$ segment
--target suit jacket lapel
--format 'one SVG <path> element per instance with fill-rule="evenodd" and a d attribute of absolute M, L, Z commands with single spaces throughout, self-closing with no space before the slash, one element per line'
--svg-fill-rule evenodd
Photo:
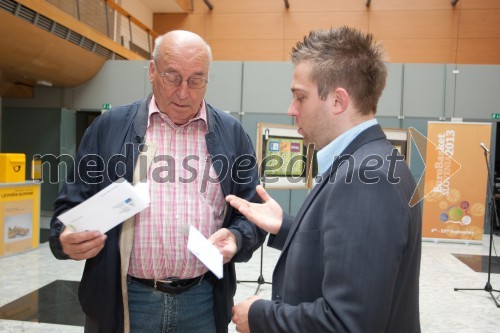
<path fill-rule="evenodd" d="M 305 214 L 311 205 L 311 203 L 330 180 L 337 170 L 342 160 L 338 157 L 337 157 L 329 170 L 322 175 L 322 181 L 316 185 L 306 198 L 299 211 L 291 228 L 284 245 L 282 252 L 285 252 L 293 237 Z M 342 153 L 342 156 L 354 154 L 353 153 L 361 146 L 369 142 L 380 139 L 385 138 L 385 135 L 380 125 L 375 125 L 368 128 L 357 136 L 345 149 Z"/>

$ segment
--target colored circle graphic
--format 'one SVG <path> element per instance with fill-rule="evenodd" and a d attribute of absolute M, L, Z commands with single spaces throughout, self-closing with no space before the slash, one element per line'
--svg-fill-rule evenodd
<path fill-rule="evenodd" d="M 451 220 L 458 221 L 462 220 L 463 215 L 464 217 L 464 212 L 461 208 L 457 207 L 454 207 L 449 210 L 449 216 Z"/>
<path fill-rule="evenodd" d="M 444 213 L 441 213 L 440 215 L 440 219 L 442 222 L 446 222 L 449 218 L 448 214 Z"/>

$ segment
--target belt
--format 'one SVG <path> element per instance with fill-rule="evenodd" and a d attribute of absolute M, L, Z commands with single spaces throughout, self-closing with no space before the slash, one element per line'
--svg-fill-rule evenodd
<path fill-rule="evenodd" d="M 189 279 L 184 279 L 170 278 L 162 280 L 149 279 L 145 279 L 134 277 L 130 275 L 129 276 L 131 280 L 143 285 L 150 287 L 155 290 L 165 293 L 172 294 L 177 294 L 185 291 L 204 280 L 214 284 L 216 280 L 215 276 L 210 272 L 209 272 L 197 277 Z"/>

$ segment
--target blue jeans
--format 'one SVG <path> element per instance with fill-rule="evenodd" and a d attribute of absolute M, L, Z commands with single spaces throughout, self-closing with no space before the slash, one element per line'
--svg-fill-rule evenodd
<path fill-rule="evenodd" d="M 203 280 L 191 288 L 179 294 L 166 294 L 134 281 L 128 281 L 128 299 L 130 319 L 131 333 L 143 332 L 146 333 L 216 333 L 214 314 L 213 297 L 213 285 L 208 281 Z"/>

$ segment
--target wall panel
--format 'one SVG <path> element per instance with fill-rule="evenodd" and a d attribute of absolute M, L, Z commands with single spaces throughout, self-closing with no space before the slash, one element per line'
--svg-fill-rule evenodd
<path fill-rule="evenodd" d="M 284 15 L 280 14 L 268 14 L 252 15 L 236 13 L 234 14 L 214 14 L 207 17 L 205 21 L 206 25 L 206 33 L 205 37 L 208 39 L 217 39 L 221 40 L 228 39 L 239 39 L 244 48 L 244 40 L 251 39 L 274 40 L 283 38 Z"/>
<path fill-rule="evenodd" d="M 403 73 L 403 64 L 388 63 L 388 75 L 386 85 L 378 104 L 377 111 L 377 116 L 392 116 L 396 117 L 401 114 L 401 108 L 402 90 L 401 92 Z"/>
<path fill-rule="evenodd" d="M 491 119 L 491 113 L 500 113 L 500 66 L 458 65 L 459 72 L 457 75 L 456 84 L 455 107 L 455 117 L 471 118 L 478 119 Z"/>
<path fill-rule="evenodd" d="M 462 0 L 459 2 L 461 6 L 460 8 L 463 9 L 500 9 L 500 1 L 496 0 Z"/>
<path fill-rule="evenodd" d="M 483 10 L 462 10 L 460 15 L 459 26 L 459 33 L 457 37 L 467 39 L 475 38 L 482 39 L 500 39 L 500 9 L 485 9 Z"/>
<path fill-rule="evenodd" d="M 286 115 L 292 96 L 290 88 L 293 72 L 293 68 L 291 64 L 287 62 L 245 62 L 243 72 L 243 104 L 242 111 L 246 113 L 266 113 L 270 114 L 275 113 Z"/>
<path fill-rule="evenodd" d="M 161 34 L 165 33 L 172 30 L 186 30 L 191 31 L 198 34 L 203 37 L 205 37 L 205 31 L 204 16 L 201 14 L 186 14 L 182 13 L 176 14 L 156 13 L 158 14 L 154 14 L 154 30 Z"/>
<path fill-rule="evenodd" d="M 304 13 L 294 12 L 289 13 L 285 18 L 285 29 L 284 38 L 297 40 L 302 39 L 304 35 L 308 34 L 310 30 L 317 29 L 328 29 L 332 27 L 337 27 L 345 25 L 368 31 L 368 13 L 359 11 L 357 12 L 336 12 L 332 13 L 326 12 L 308 12 Z"/>
<path fill-rule="evenodd" d="M 298 12 L 330 12 L 339 11 L 343 12 L 348 11 L 366 11 L 368 10 L 365 5 L 365 1 L 356 1 L 334 0 L 290 0 L 290 7 L 287 11 L 291 13 Z"/>
<path fill-rule="evenodd" d="M 452 31 L 453 23 L 453 12 L 448 10 L 432 11 L 416 11 L 375 11 L 370 14 L 370 31 L 379 39 L 448 39 L 453 37 Z"/>
<path fill-rule="evenodd" d="M 177 16 L 170 14 L 155 14 L 154 27 L 155 31 L 163 32 L 179 28 L 193 31 L 210 40 L 212 44 L 218 44 L 219 48 L 215 54 L 215 60 L 288 60 L 289 51 L 293 45 L 312 29 L 335 27 L 346 24 L 373 33 L 375 38 L 388 46 L 391 62 L 438 63 L 454 63 L 481 64 L 500 63 L 500 59 L 497 55 L 497 47 L 500 43 L 500 0 L 460 0 L 454 8 L 449 1 L 423 0 L 395 0 L 373 1 L 367 9 L 365 1 L 323 0 L 290 0 L 290 8 L 286 10 L 282 1 L 211 0 L 215 7 L 211 12 L 201 0 L 194 0 L 194 13 Z M 282 47 L 281 51 L 274 45 L 263 45 L 257 41 L 262 40 Z M 484 53 L 476 54 L 470 48 L 478 47 Z M 232 42 L 221 43 L 224 39 Z"/>
<path fill-rule="evenodd" d="M 283 61 L 283 39 L 273 40 L 247 40 L 243 41 L 239 40 L 234 40 L 206 39 L 212 49 L 214 60 L 230 60 L 239 59 L 245 61 Z"/>
<path fill-rule="evenodd" d="M 304 38 L 306 36 L 303 36 L 297 39 L 288 39 L 284 40 L 283 51 L 283 55 L 282 57 L 283 61 L 289 61 L 290 59 L 290 54 L 292 50 L 292 49 L 297 43 L 298 42 Z"/>
<path fill-rule="evenodd" d="M 283 0 L 254 0 L 250 1 L 246 0 L 210 0 L 216 10 L 217 14 L 224 13 L 240 13 L 245 14 L 250 12 L 255 13 L 281 13 L 286 10 L 284 4 Z M 195 10 L 201 10 L 197 7 L 208 8 L 201 0 L 197 0 L 194 2 Z"/>
<path fill-rule="evenodd" d="M 385 39 L 380 42 L 382 42 L 387 52 L 388 58 L 390 62 L 418 63 L 430 53 L 434 55 L 428 59 L 427 63 L 449 63 L 453 62 L 451 47 L 453 44 L 453 39 Z"/>
<path fill-rule="evenodd" d="M 243 66 L 242 62 L 216 62 L 218 61 L 212 63 L 209 75 L 209 82 L 208 84 L 205 98 L 208 103 L 213 105 L 226 111 L 237 112 L 241 112 L 241 102 Z"/>
<path fill-rule="evenodd" d="M 73 94 L 73 102 L 66 107 L 77 110 L 101 110 L 103 103 L 108 103 L 113 106 L 117 106 L 130 103 L 143 98 L 151 91 L 151 85 L 149 81 L 149 61 L 141 61 L 137 60 L 133 61 L 107 60 L 100 72 L 93 78 L 84 84 L 67 90 Z"/>
<path fill-rule="evenodd" d="M 372 11 L 384 10 L 385 11 L 413 10 L 448 10 L 452 8 L 450 1 L 432 0 L 421 0 L 417 1 L 411 0 L 375 0 L 371 2 L 370 9 Z M 464 1 L 459 1 L 459 5 Z"/>
<path fill-rule="evenodd" d="M 498 39 L 463 39 L 459 41 L 456 62 L 460 64 L 468 64 L 472 63 L 481 64 L 500 64 L 500 38 Z"/>
<path fill-rule="evenodd" d="M 446 70 L 445 65 L 437 64 L 404 64 L 403 94 L 403 115 L 417 117 L 435 117 L 444 116 L 445 94 L 445 90 Z"/>

